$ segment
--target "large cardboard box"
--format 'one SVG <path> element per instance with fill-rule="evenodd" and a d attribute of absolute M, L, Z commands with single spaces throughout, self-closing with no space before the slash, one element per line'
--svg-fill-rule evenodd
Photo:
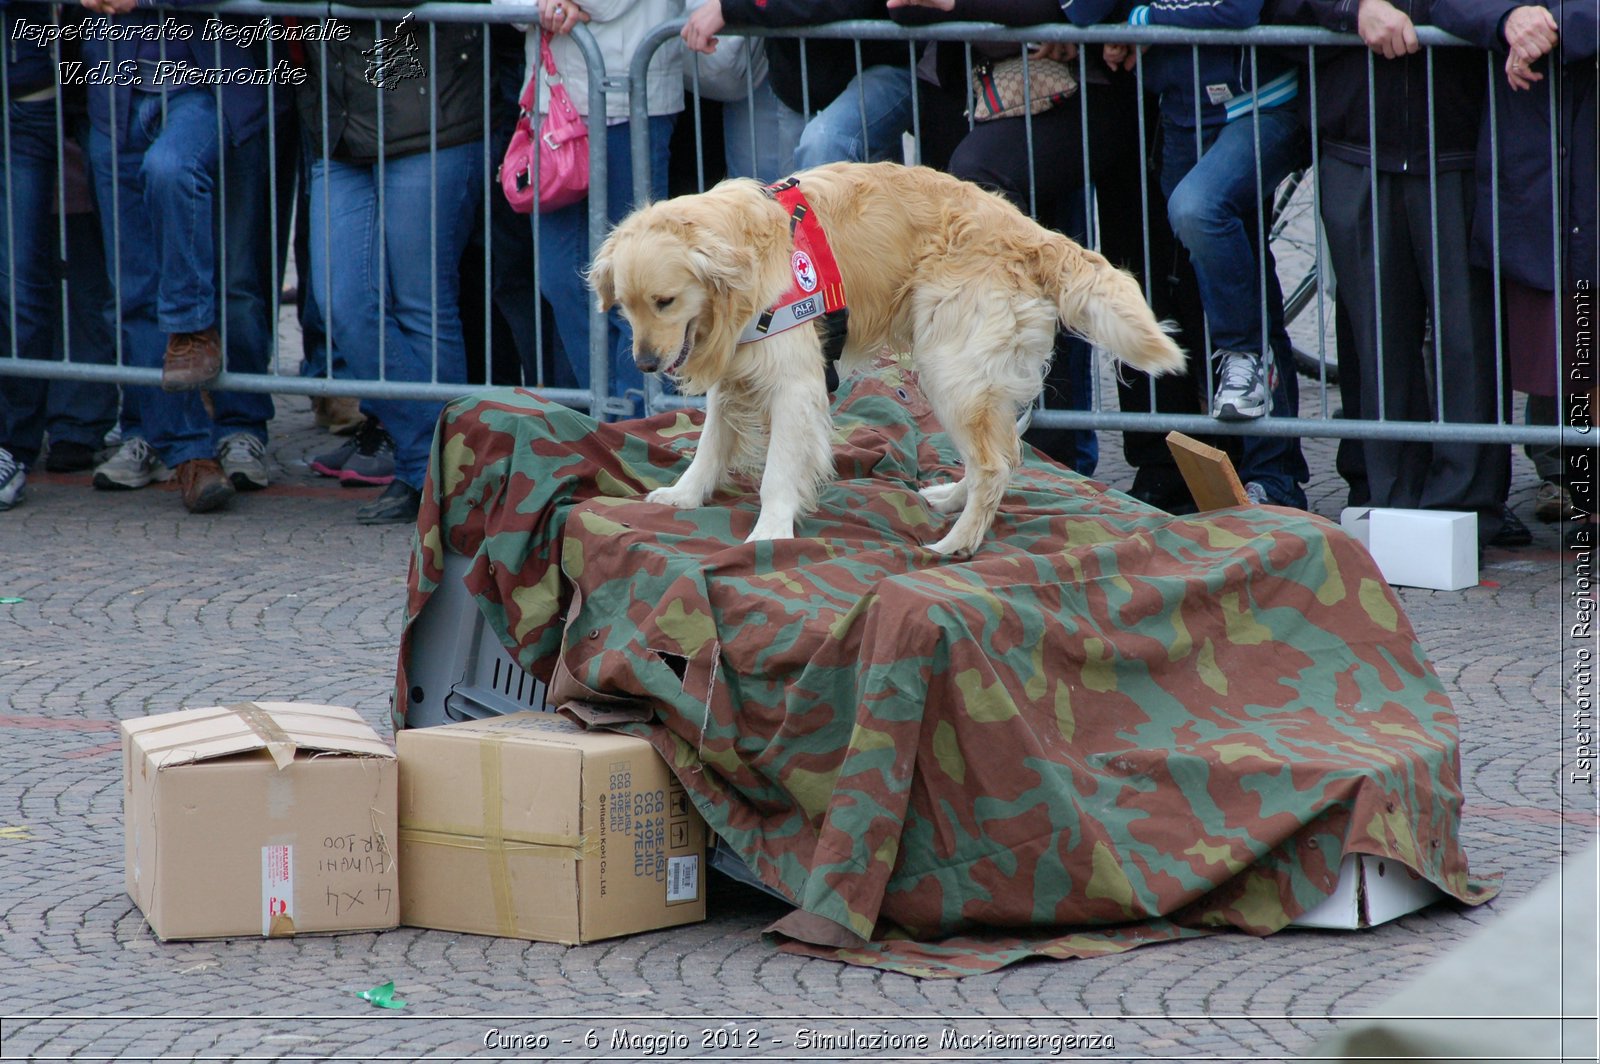
<path fill-rule="evenodd" d="M 400 834 L 401 920 L 405 925 L 574 944 L 704 920 L 706 826 L 671 771 L 646 741 L 613 733 L 589 730 L 550 712 L 525 712 L 398 733 L 401 776 Z"/>
<path fill-rule="evenodd" d="M 394 849 L 397 832 L 397 763 L 393 751 L 354 710 L 342 707 L 282 702 L 251 703 L 183 711 L 122 721 L 126 888 L 158 937 L 167 940 L 381 929 L 397 926 L 399 905 Z"/>

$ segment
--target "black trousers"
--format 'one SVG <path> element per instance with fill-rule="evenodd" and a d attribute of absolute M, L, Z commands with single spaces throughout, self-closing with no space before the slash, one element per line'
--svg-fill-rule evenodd
<path fill-rule="evenodd" d="M 1321 161 L 1322 215 L 1341 300 L 1349 312 L 1355 359 L 1360 371 L 1363 417 L 1393 421 L 1494 423 L 1498 414 L 1491 278 L 1469 263 L 1469 238 L 1475 191 L 1472 171 L 1445 171 L 1436 174 L 1438 203 L 1431 204 L 1429 174 L 1377 173 L 1374 203 L 1371 170 L 1324 154 Z M 1478 513 L 1480 545 L 1498 532 L 1509 486 L 1510 447 L 1500 444 L 1368 440 L 1364 446 L 1370 499 L 1375 506 L 1470 511 Z M 1424 346 L 1432 322 L 1431 351 Z"/>

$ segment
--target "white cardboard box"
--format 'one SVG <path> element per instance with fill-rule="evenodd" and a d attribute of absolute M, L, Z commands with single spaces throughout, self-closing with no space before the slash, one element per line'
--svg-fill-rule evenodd
<path fill-rule="evenodd" d="M 1478 585 L 1477 516 L 1469 512 L 1363 507 L 1351 507 L 1341 511 L 1341 526 L 1368 548 L 1388 584 L 1451 591 Z"/>
<path fill-rule="evenodd" d="M 1425 907 L 1445 896 L 1438 888 L 1396 861 L 1364 854 L 1350 854 L 1344 858 L 1335 890 L 1329 897 L 1291 922 L 1291 926 L 1336 929 L 1357 929 L 1376 926 Z"/>

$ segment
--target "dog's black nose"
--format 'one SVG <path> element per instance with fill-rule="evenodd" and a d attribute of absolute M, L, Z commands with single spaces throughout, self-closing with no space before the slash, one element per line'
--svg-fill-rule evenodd
<path fill-rule="evenodd" d="M 655 373 L 661 365 L 661 359 L 657 354 L 640 352 L 634 356 L 637 367 L 644 373 Z"/>

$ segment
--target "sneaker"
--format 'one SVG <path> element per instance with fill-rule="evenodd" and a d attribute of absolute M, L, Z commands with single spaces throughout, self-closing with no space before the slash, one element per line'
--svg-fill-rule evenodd
<path fill-rule="evenodd" d="M 221 373 L 222 365 L 219 334 L 214 327 L 197 332 L 171 334 L 164 356 L 161 383 L 163 390 L 170 391 L 193 390 L 207 385 Z"/>
<path fill-rule="evenodd" d="M 90 445 L 70 440 L 56 441 L 51 440 L 44 464 L 47 471 L 53 473 L 72 473 L 93 469 L 98 449 Z"/>
<path fill-rule="evenodd" d="M 1210 415 L 1215 419 L 1233 421 L 1260 418 L 1268 412 L 1275 366 L 1267 365 L 1265 359 L 1259 354 L 1220 349 L 1216 352 L 1217 368 L 1217 384 Z"/>
<path fill-rule="evenodd" d="M 1553 523 L 1578 517 L 1578 510 L 1574 505 L 1568 490 L 1559 481 L 1542 481 L 1536 493 L 1534 515 L 1542 523 Z"/>
<path fill-rule="evenodd" d="M 383 493 L 374 501 L 364 505 L 356 511 L 356 522 L 366 525 L 397 523 L 415 523 L 420 507 L 420 492 L 399 480 L 393 480 Z"/>
<path fill-rule="evenodd" d="M 247 432 L 237 432 L 224 437 L 220 442 L 217 455 L 221 468 L 238 491 L 249 491 L 265 489 L 270 483 L 269 474 L 265 458 L 265 444 L 259 437 Z"/>
<path fill-rule="evenodd" d="M 92 481 L 95 488 L 103 490 L 131 490 L 143 488 L 153 481 L 162 482 L 172 479 L 173 475 L 144 439 L 139 437 L 131 437 L 124 440 L 116 452 L 96 469 Z"/>
<path fill-rule="evenodd" d="M 308 464 L 312 471 L 322 476 L 338 478 L 345 464 L 355 455 L 358 444 L 357 439 L 349 439 L 332 450 L 312 457 Z"/>
<path fill-rule="evenodd" d="M 1245 494 L 1250 504 L 1256 506 L 1271 505 L 1272 502 L 1265 487 L 1258 481 L 1249 481 L 1244 486 Z"/>
<path fill-rule="evenodd" d="M 376 418 L 368 418 L 354 437 L 355 451 L 339 469 L 338 476 L 343 486 L 387 486 L 393 482 L 395 467 L 395 441 Z"/>
<path fill-rule="evenodd" d="M 0 447 L 0 511 L 9 510 L 23 499 L 25 492 L 26 475 L 24 470 L 7 449 Z"/>
<path fill-rule="evenodd" d="M 1503 507 L 1500 515 L 1502 521 L 1499 531 L 1489 539 L 1487 545 L 1499 548 L 1511 548 L 1531 545 L 1533 539 L 1531 531 L 1512 511 L 1509 507 Z"/>
<path fill-rule="evenodd" d="M 211 512 L 224 506 L 235 496 L 235 490 L 219 463 L 211 459 L 195 459 L 178 464 L 177 474 L 184 506 L 191 513 Z"/>

